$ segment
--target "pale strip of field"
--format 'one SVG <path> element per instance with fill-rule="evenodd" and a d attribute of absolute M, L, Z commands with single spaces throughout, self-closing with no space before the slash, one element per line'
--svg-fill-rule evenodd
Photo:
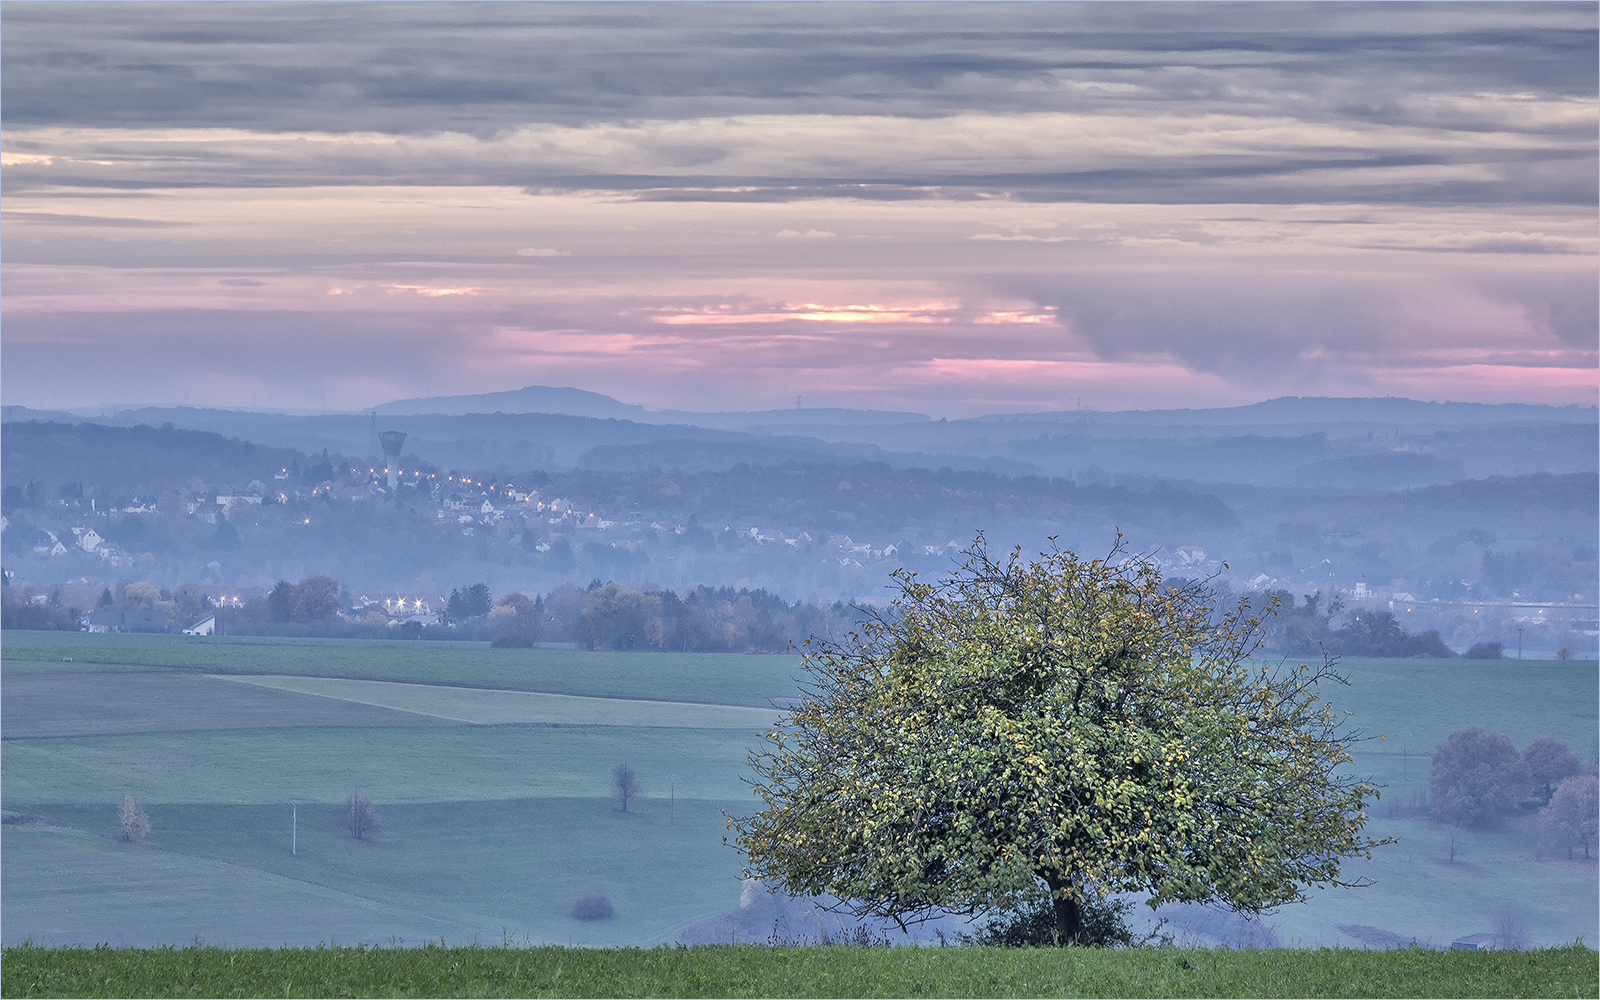
<path fill-rule="evenodd" d="M 762 730 L 777 724 L 785 715 L 778 710 L 707 704 L 602 698 L 532 692 L 480 689 L 353 679 L 282 676 L 210 675 L 217 679 L 351 702 L 475 724 L 528 724 L 751 730 Z"/>

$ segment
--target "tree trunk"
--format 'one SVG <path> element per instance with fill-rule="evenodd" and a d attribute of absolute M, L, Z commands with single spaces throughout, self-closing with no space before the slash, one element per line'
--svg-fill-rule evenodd
<path fill-rule="evenodd" d="M 1084 932 L 1082 909 L 1078 893 L 1080 887 L 1053 874 L 1043 876 L 1051 892 L 1059 946 L 1086 944 Z M 1072 894 L 1065 894 L 1070 889 Z"/>

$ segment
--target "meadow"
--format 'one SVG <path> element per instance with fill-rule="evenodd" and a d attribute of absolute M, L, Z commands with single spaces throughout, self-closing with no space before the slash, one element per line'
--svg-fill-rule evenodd
<path fill-rule="evenodd" d="M 3 944 L 144 946 L 199 943 L 240 947 L 474 942 L 610 946 L 673 943 L 688 927 L 741 906 L 739 855 L 724 843 L 725 815 L 750 809 L 745 760 L 777 701 L 799 694 L 799 657 L 492 650 L 483 644 L 234 639 L 6 632 L 0 664 L 4 827 L 0 827 Z M 1387 786 L 1368 831 L 1398 840 L 1350 869 L 1377 881 L 1371 888 L 1316 890 L 1307 904 L 1282 908 L 1260 927 L 1281 945 L 1362 947 L 1395 941 L 1439 945 L 1464 934 L 1507 929 L 1542 945 L 1597 939 L 1596 863 L 1549 857 L 1529 816 L 1462 838 L 1450 862 L 1445 832 L 1418 814 L 1431 749 L 1457 727 L 1482 723 L 1518 741 L 1556 735 L 1593 760 L 1597 727 L 1597 664 L 1569 661 L 1347 661 L 1350 684 L 1326 693 L 1370 738 L 1355 747 L 1355 768 Z M 354 841 L 342 827 L 343 803 L 357 785 L 370 789 L 385 825 L 377 839 Z M 1195 943 L 1227 943 L 1239 928 L 1187 910 L 1162 914 Z M 153 828 L 142 843 L 121 840 L 116 805 L 126 793 L 144 801 Z M 640 774 L 644 789 L 622 813 L 610 795 L 610 770 L 625 760 Z M 616 906 L 611 919 L 584 921 L 570 915 L 574 900 L 604 892 Z"/>
<path fill-rule="evenodd" d="M 1594 950 L 1578 947 L 1521 952 L 1282 950 L 899 948 L 714 945 L 691 948 L 593 949 L 496 947 L 344 948 L 241 950 L 196 947 L 150 950 L 7 948 L 0 972 L 0 992 L 9 997 L 148 996 L 205 997 L 303 996 L 536 997 L 1290 997 L 1594 997 L 1600 987 Z"/>

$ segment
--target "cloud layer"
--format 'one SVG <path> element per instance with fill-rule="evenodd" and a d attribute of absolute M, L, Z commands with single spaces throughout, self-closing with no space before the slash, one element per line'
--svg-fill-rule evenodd
<path fill-rule="evenodd" d="M 8 3 L 2 45 L 5 205 L 4 391 L 8 402 L 63 406 L 136 399 L 356 407 L 395 397 L 569 383 L 655 406 L 701 409 L 779 405 L 799 392 L 820 405 L 885 406 L 951 414 L 1036 407 L 1230 404 L 1277 394 L 1397 394 L 1478 400 L 1591 401 L 1596 391 L 1596 10 L 1584 5 L 1086 5 L 42 4 Z M 62 371 L 62 351 L 93 360 Z"/>

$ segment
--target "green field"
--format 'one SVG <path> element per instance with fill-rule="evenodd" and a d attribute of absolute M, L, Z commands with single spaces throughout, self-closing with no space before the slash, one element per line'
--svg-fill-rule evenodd
<path fill-rule="evenodd" d="M 7 948 L 0 971 L 0 992 L 8 997 L 155 996 L 192 997 L 304 996 L 539 997 L 1223 997 L 1595 997 L 1600 985 L 1593 949 L 1575 948 L 1513 952 L 1357 951 L 1351 950 L 1249 951 L 942 948 L 776 947 L 722 945 L 673 949 L 464 948 L 225 950 L 200 947 L 153 951 Z"/>
<path fill-rule="evenodd" d="M 0 657 L 4 827 L 0 827 L 0 941 L 131 946 L 201 942 L 234 946 L 446 942 L 647 945 L 673 941 L 688 926 L 740 905 L 739 856 L 723 843 L 723 814 L 750 808 L 744 763 L 775 700 L 797 695 L 798 657 L 501 650 L 466 643 L 294 641 L 5 632 Z M 1429 750 L 1457 727 L 1478 723 L 1509 733 L 1517 742 L 1554 734 L 1593 759 L 1599 698 L 1596 663 L 1427 661 L 1349 661 L 1350 685 L 1327 693 L 1372 739 L 1356 748 L 1356 768 L 1389 786 L 1369 830 L 1400 839 L 1351 871 L 1378 880 L 1367 890 L 1327 889 L 1266 919 L 1281 944 L 1359 947 L 1371 940 L 1339 930 L 1355 926 L 1432 944 L 1509 925 L 1541 944 L 1597 940 L 1596 864 L 1545 858 L 1529 816 L 1493 832 L 1469 832 L 1450 864 L 1440 829 L 1404 809 L 1425 790 Z M 386 825 L 378 840 L 360 843 L 342 835 L 340 804 L 356 784 L 371 790 Z M 121 841 L 115 804 L 127 793 L 145 802 L 154 829 L 142 844 Z M 637 769 L 646 787 L 624 815 L 609 797 L 608 773 L 623 760 Z M 583 923 L 568 914 L 574 899 L 601 891 L 615 902 L 614 918 Z M 290 856 L 291 802 L 298 802 L 298 853 Z M 1178 928 L 1203 941 L 1207 932 L 1192 920 Z"/>

